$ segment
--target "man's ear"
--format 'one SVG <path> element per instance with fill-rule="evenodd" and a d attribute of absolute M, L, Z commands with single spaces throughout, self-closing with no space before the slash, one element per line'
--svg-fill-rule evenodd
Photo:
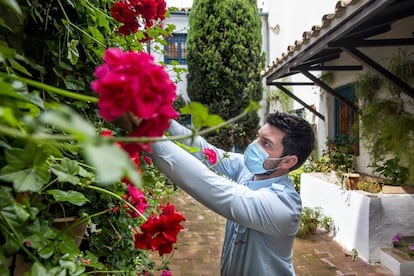
<path fill-rule="evenodd" d="M 280 168 L 289 170 L 291 168 L 297 164 L 298 162 L 298 157 L 295 155 L 289 155 L 279 164 Z"/>

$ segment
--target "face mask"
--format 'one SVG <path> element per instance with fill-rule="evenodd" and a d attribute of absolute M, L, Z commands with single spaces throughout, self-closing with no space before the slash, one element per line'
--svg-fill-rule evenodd
<path fill-rule="evenodd" d="M 277 158 L 270 158 L 267 152 L 262 148 L 258 142 L 258 140 L 256 140 L 250 144 L 246 149 L 244 153 L 244 161 L 246 166 L 252 174 L 262 174 L 275 171 L 280 167 L 277 167 L 273 169 L 268 170 L 264 168 L 264 164 L 265 160 L 269 159 L 272 160 L 282 160 L 286 158 L 288 156 Z"/>

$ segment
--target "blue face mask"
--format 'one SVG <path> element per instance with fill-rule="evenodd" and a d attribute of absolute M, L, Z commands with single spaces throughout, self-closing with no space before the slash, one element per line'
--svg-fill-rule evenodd
<path fill-rule="evenodd" d="M 274 168 L 268 170 L 264 168 L 264 164 L 265 160 L 269 159 L 274 160 L 282 160 L 286 158 L 287 156 L 279 158 L 270 158 L 268 153 L 262 148 L 258 142 L 258 140 L 256 140 L 249 144 L 244 153 L 244 161 L 246 166 L 252 174 L 262 174 L 274 171 L 278 169 L 279 167 Z"/>

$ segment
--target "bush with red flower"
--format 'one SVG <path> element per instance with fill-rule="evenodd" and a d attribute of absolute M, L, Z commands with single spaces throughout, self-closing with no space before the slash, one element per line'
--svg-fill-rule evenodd
<path fill-rule="evenodd" d="M 167 201 L 174 191 L 173 185 L 151 163 L 142 152 L 150 150 L 149 144 L 159 138 L 167 128 L 169 120 L 177 117 L 178 113 L 172 108 L 176 96 L 175 86 L 162 66 L 144 51 L 143 40 L 161 39 L 171 34 L 174 26 L 164 25 L 165 11 L 165 0 L 81 0 L 77 1 L 30 0 L 26 1 L 0 1 L 0 9 L 8 12 L 0 15 L 0 129 L 0 275 L 16 274 L 21 267 L 16 261 L 25 260 L 32 263 L 29 273 L 33 275 L 75 275 L 112 272 L 127 275 L 170 275 L 167 265 L 185 218 Z M 199 105 L 195 104 L 189 107 L 196 127 L 209 126 L 199 134 L 220 128 L 239 119 L 253 108 L 225 123 Z M 75 242 L 72 230 L 85 224 L 87 230 L 79 247 Z M 73 217 L 78 220 L 61 230 L 54 223 L 57 219 Z M 211 152 L 205 151 L 206 156 L 211 164 L 217 162 Z M 154 251 L 161 256 L 155 261 Z"/>
<path fill-rule="evenodd" d="M 150 150 L 149 143 L 164 133 L 170 120 L 179 116 L 173 107 L 176 96 L 175 86 L 162 66 L 143 50 L 152 39 L 160 39 L 171 34 L 173 26 L 164 24 L 166 5 L 164 0 L 140 0 L 122 1 L 102 0 L 58 1 L 48 0 L 40 1 L 1 1 L 0 8 L 8 12 L 7 17 L 1 12 L 0 46 L 0 209 L 0 275 L 20 274 L 18 260 L 25 259 L 33 264 L 29 269 L 30 275 L 74 275 L 111 272 L 126 275 L 171 275 L 168 269 L 169 257 L 173 250 L 185 219 L 168 200 L 175 189 L 142 152 Z M 77 217 L 76 223 L 60 230 L 52 223 L 57 217 Z M 71 235 L 72 228 L 87 224 L 85 235 L 79 247 Z"/>

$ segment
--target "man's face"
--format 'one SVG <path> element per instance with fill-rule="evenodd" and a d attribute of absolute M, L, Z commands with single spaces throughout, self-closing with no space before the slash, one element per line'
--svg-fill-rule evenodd
<path fill-rule="evenodd" d="M 278 129 L 266 123 L 258 132 L 258 141 L 262 148 L 268 153 L 270 158 L 276 158 L 281 157 L 284 149 L 282 144 L 282 140 L 285 135 L 285 133 Z M 279 160 L 273 160 L 267 159 L 264 163 L 264 168 L 269 169 L 276 168 L 281 161 Z"/>

